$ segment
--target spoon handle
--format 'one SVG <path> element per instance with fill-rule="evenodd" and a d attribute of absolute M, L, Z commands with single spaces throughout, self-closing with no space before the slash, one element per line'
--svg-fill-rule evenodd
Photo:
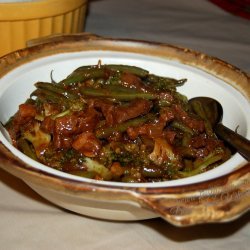
<path fill-rule="evenodd" d="M 224 126 L 223 124 L 219 123 L 215 126 L 214 130 L 217 135 L 222 139 L 228 143 L 238 151 L 246 160 L 250 161 L 250 141 L 232 130 Z"/>

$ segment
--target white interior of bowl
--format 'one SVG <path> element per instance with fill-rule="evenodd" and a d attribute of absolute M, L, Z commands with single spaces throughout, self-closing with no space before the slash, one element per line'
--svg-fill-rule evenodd
<path fill-rule="evenodd" d="M 105 64 L 124 64 L 138 66 L 146 69 L 155 74 L 171 77 L 179 79 L 184 78 L 188 79 L 187 83 L 183 86 L 178 88 L 178 91 L 190 98 L 197 96 L 205 96 L 212 97 L 220 101 L 224 109 L 223 124 L 234 130 L 238 127 L 238 133 L 250 139 L 250 106 L 248 101 L 244 96 L 229 85 L 216 77 L 194 67 L 188 66 L 175 61 L 161 59 L 161 58 L 125 52 L 101 51 L 87 51 L 74 53 L 65 53 L 39 59 L 18 67 L 0 79 L 0 120 L 3 124 L 18 110 L 18 105 L 24 102 L 35 88 L 34 83 L 38 81 L 50 81 L 50 73 L 53 69 L 53 80 L 59 81 L 67 76 L 76 68 L 83 65 L 96 65 L 99 59 Z M 195 183 L 221 176 L 230 172 L 247 162 L 238 154 L 234 154 L 228 161 L 216 168 L 205 173 L 191 177 L 177 180 L 155 183 L 147 183 L 147 187 L 166 186 L 174 186 Z M 23 154 L 13 146 L 11 144 L 7 134 L 3 127 L 0 127 L 0 139 L 5 146 L 14 154 L 28 164 L 36 168 L 58 176 L 94 183 L 98 183 L 116 186 L 145 186 L 145 184 L 131 184 L 101 181 L 97 181 L 67 174 L 50 168 L 31 159 Z"/>

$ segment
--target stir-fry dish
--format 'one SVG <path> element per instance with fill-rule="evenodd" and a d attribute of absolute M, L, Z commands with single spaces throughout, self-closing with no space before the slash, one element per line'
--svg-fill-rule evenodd
<path fill-rule="evenodd" d="M 176 91 L 177 87 L 182 85 L 188 80 L 184 79 L 177 80 L 172 78 L 159 76 L 150 73 L 146 70 L 138 67 L 126 65 L 102 65 L 99 61 L 97 65 L 83 66 L 76 69 L 68 77 L 57 83 L 51 78 L 51 82 L 35 82 L 35 89 L 25 103 L 21 104 L 17 112 L 5 125 L 15 146 L 25 154 L 34 159 L 52 168 L 75 175 L 99 180 L 123 182 L 159 182 L 192 176 L 210 170 L 227 160 L 231 154 L 222 141 L 217 138 L 213 131 L 205 108 L 198 101 L 190 104 L 185 96 Z"/>

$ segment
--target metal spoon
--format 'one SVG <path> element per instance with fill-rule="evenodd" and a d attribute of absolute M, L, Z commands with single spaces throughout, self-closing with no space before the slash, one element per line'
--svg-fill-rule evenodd
<path fill-rule="evenodd" d="M 189 100 L 189 104 L 191 104 L 195 102 L 199 101 L 204 108 L 205 106 L 205 111 L 208 118 L 211 124 L 216 135 L 220 138 L 225 141 L 240 153 L 246 160 L 250 161 L 250 142 L 249 140 L 230 129 L 225 126 L 221 123 L 223 115 L 223 110 L 222 106 L 219 102 L 212 98 L 206 97 L 196 97 Z"/>

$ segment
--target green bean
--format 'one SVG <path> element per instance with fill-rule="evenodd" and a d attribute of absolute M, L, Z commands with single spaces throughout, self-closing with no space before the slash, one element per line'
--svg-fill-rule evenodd
<path fill-rule="evenodd" d="M 186 84 L 187 80 L 188 79 L 179 79 L 181 80 L 176 80 L 175 85 L 176 86 L 183 86 L 185 82 Z"/>
<path fill-rule="evenodd" d="M 73 171 L 69 171 L 68 173 L 78 176 L 85 177 L 85 178 L 94 179 L 97 174 L 97 173 L 93 171 L 79 170 L 71 170 Z"/>
<path fill-rule="evenodd" d="M 41 100 L 46 102 L 59 103 L 66 104 L 67 102 L 67 98 L 63 96 L 53 92 L 43 89 L 36 89 L 36 90 L 32 92 L 30 96 L 36 96 Z"/>
<path fill-rule="evenodd" d="M 28 141 L 23 138 L 22 138 L 18 140 L 18 148 L 26 155 L 35 160 L 37 160 L 37 157 L 34 151 L 28 142 Z"/>
<path fill-rule="evenodd" d="M 210 122 L 207 117 L 202 105 L 199 101 L 193 101 L 191 105 L 196 114 L 200 116 L 204 121 L 205 126 L 205 130 L 208 136 L 213 137 L 214 137 L 214 132 L 213 134 L 212 126 Z"/>
<path fill-rule="evenodd" d="M 183 160 L 184 168 L 184 172 L 188 172 L 193 170 L 193 161 L 190 159 L 185 159 Z"/>
<path fill-rule="evenodd" d="M 63 117 L 67 115 L 70 115 L 71 113 L 72 112 L 68 109 L 62 112 L 51 116 L 51 119 L 55 120 L 55 119 Z"/>
<path fill-rule="evenodd" d="M 51 70 L 50 75 L 51 83 L 54 84 L 58 84 L 56 83 L 58 82 L 54 81 L 53 76 L 53 70 Z"/>
<path fill-rule="evenodd" d="M 163 172 L 162 168 L 153 166 L 144 166 L 142 171 L 142 175 L 145 177 L 155 178 L 160 177 L 162 176 Z"/>
<path fill-rule="evenodd" d="M 109 64 L 111 65 L 93 66 L 83 66 L 78 68 L 74 71 L 65 79 L 60 82 L 60 84 L 67 85 L 73 84 L 74 83 L 81 82 L 85 81 L 89 79 L 106 78 L 108 78 L 109 74 L 113 71 L 115 72 L 119 71 L 122 72 L 126 72 L 137 75 L 137 76 L 141 77 L 145 77 L 148 75 L 148 71 L 138 67 L 126 65 L 113 65 Z"/>
<path fill-rule="evenodd" d="M 148 81 L 154 83 L 161 82 L 167 84 L 165 85 L 172 84 L 176 86 L 181 86 L 188 80 L 186 79 L 182 79 L 178 80 L 173 78 L 165 77 L 158 76 L 153 74 L 149 74 L 147 78 Z"/>
<path fill-rule="evenodd" d="M 177 80 L 173 78 L 165 77 L 158 76 L 153 74 L 149 74 L 146 79 L 147 82 L 153 85 L 151 86 L 158 90 L 176 90 L 176 87 L 181 86 L 187 81 L 187 79 L 183 79 Z"/>
<path fill-rule="evenodd" d="M 124 132 L 130 127 L 135 127 L 140 126 L 149 121 L 154 119 L 156 115 L 150 114 L 147 115 L 142 117 L 132 119 L 122 123 L 115 125 L 111 127 L 108 127 L 97 129 L 95 135 L 96 133 L 97 138 L 102 139 L 102 138 L 106 138 L 112 135 L 113 133 L 118 132 Z"/>
<path fill-rule="evenodd" d="M 148 71 L 139 67 L 126 65 L 116 65 L 108 64 L 110 65 L 105 65 L 103 66 L 114 71 L 126 72 L 129 73 L 139 76 L 141 78 L 142 78 L 146 77 L 149 73 Z"/>
<path fill-rule="evenodd" d="M 111 85 L 107 85 L 107 86 L 98 89 L 89 87 L 84 87 L 80 88 L 81 95 L 82 94 L 87 96 L 96 97 L 110 98 L 112 99 L 124 101 L 128 101 L 133 100 L 139 98 L 150 100 L 154 100 L 158 97 L 154 94 L 146 92 L 144 92 L 134 89 L 127 88 L 122 86 Z"/>
<path fill-rule="evenodd" d="M 178 171 L 178 175 L 181 177 L 188 177 L 199 174 L 205 171 L 207 167 L 223 159 L 224 151 L 221 149 L 215 149 L 214 151 L 209 154 L 209 155 L 202 159 L 196 160 L 194 163 L 194 169 L 190 171 Z"/>
<path fill-rule="evenodd" d="M 96 65 L 88 65 L 86 66 L 81 66 L 74 70 L 73 73 L 81 72 L 86 70 L 89 69 L 94 68 L 98 68 L 98 66 Z"/>
<path fill-rule="evenodd" d="M 177 121 L 173 121 L 171 124 L 171 126 L 184 132 L 184 133 L 188 133 L 192 135 L 194 134 L 194 131 L 182 123 Z"/>
<path fill-rule="evenodd" d="M 190 147 L 186 146 L 180 146 L 179 148 L 178 146 L 178 151 L 182 157 L 194 158 L 196 157 L 196 153 L 194 149 Z"/>
<path fill-rule="evenodd" d="M 192 134 L 188 133 L 184 133 L 182 139 L 182 146 L 187 147 L 190 143 L 192 136 Z"/>
<path fill-rule="evenodd" d="M 122 177 L 121 181 L 125 183 L 135 183 L 139 181 L 133 176 L 129 175 L 124 175 L 126 176 Z"/>
<path fill-rule="evenodd" d="M 85 68 L 81 70 L 79 69 L 75 71 L 66 78 L 58 84 L 67 85 L 73 84 L 79 82 L 83 82 L 89 79 L 106 78 L 108 78 L 109 74 L 106 68 L 102 67 L 100 68 L 96 67 L 93 67 L 89 68 Z"/>
<path fill-rule="evenodd" d="M 187 108 L 188 102 L 188 98 L 184 95 L 178 92 L 174 92 L 173 95 L 175 100 L 176 98 L 177 102 L 181 103 L 185 108 L 186 110 Z"/>
<path fill-rule="evenodd" d="M 66 90 L 58 85 L 53 84 L 44 82 L 38 82 L 34 85 L 39 89 L 42 89 L 50 91 L 55 93 L 60 94 L 68 98 L 69 99 L 77 99 L 78 97 L 77 95 L 71 92 Z"/>
<path fill-rule="evenodd" d="M 156 98 L 159 99 L 158 103 L 159 107 L 164 107 L 162 108 L 166 107 L 170 107 L 172 103 L 170 100 L 162 98 Z"/>

